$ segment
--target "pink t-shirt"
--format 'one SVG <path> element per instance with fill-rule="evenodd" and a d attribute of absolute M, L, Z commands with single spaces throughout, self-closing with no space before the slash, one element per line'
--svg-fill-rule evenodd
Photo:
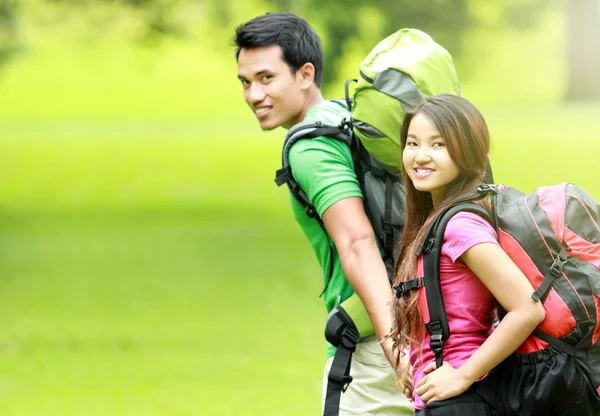
<path fill-rule="evenodd" d="M 458 368 L 472 355 L 491 333 L 493 326 L 495 301 L 492 295 L 481 281 L 459 258 L 470 248 L 481 243 L 497 243 L 495 230 L 489 223 L 476 214 L 464 212 L 455 215 L 448 223 L 445 232 L 440 263 L 440 277 L 442 293 L 450 330 L 450 337 L 444 342 L 443 359 Z M 424 376 L 424 370 L 431 362 L 435 362 L 435 356 L 429 345 L 430 337 L 423 325 L 423 330 L 426 334 L 422 346 L 422 351 L 418 348 L 412 347 L 410 351 L 410 361 L 413 367 L 413 378 L 415 387 Z M 427 322 L 425 291 L 420 289 L 419 298 L 423 319 Z M 414 392 L 414 403 L 417 410 L 423 409 L 424 404 Z M 418 263 L 418 276 L 423 276 L 422 256 Z"/>

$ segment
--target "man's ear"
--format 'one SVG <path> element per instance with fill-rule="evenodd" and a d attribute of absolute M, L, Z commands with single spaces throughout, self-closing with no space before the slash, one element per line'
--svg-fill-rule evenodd
<path fill-rule="evenodd" d="M 298 78 L 301 82 L 301 86 L 303 89 L 307 89 L 313 84 L 315 76 L 315 69 L 313 64 L 308 62 L 301 66 L 296 73 Z"/>

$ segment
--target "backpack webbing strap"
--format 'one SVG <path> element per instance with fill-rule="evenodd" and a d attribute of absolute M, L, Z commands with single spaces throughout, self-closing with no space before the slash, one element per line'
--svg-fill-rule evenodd
<path fill-rule="evenodd" d="M 425 288 L 426 298 L 430 321 L 425 326 L 430 336 L 430 347 L 435 355 L 437 368 L 441 367 L 443 360 L 443 349 L 444 341 L 448 339 L 450 332 L 441 289 L 440 276 L 440 263 L 442 246 L 444 242 L 444 235 L 446 227 L 451 218 L 459 212 L 471 212 L 479 215 L 491 223 L 491 218 L 488 212 L 479 205 L 467 202 L 451 206 L 438 216 L 424 237 L 427 242 L 420 245 L 417 256 L 423 255 L 424 274 L 423 281 Z"/>
<path fill-rule="evenodd" d="M 488 184 L 492 184 L 494 183 L 493 172 L 491 166 L 491 164 L 488 157 L 488 160 L 486 164 L 485 175 L 483 181 L 484 183 Z"/>
<path fill-rule="evenodd" d="M 567 254 L 564 249 L 561 249 L 554 261 L 549 271 L 544 277 L 542 282 L 535 292 L 532 294 L 532 298 L 536 301 L 540 301 L 543 303 L 546 299 L 548 295 L 550 290 L 554 284 L 555 280 L 560 276 L 564 267 L 567 262 Z"/>
<path fill-rule="evenodd" d="M 341 394 L 346 391 L 349 385 L 352 381 L 350 374 L 352 356 L 360 339 L 358 331 L 352 320 L 342 306 L 338 306 L 330 312 L 325 329 L 325 336 L 328 341 L 337 348 L 332 364 L 329 371 L 325 401 L 324 406 L 324 416 L 338 416 Z"/>
<path fill-rule="evenodd" d="M 295 200 L 299 202 L 304 208 L 307 216 L 316 220 L 325 234 L 329 235 L 325 226 L 317 211 L 306 194 L 294 179 L 289 161 L 289 153 L 292 146 L 300 140 L 326 136 L 348 143 L 351 139 L 351 134 L 341 126 L 336 126 L 326 125 L 318 121 L 316 122 L 302 122 L 295 125 L 289 130 L 285 140 L 282 152 L 282 168 L 276 171 L 275 183 L 279 186 L 287 184 L 288 188 Z M 328 287 L 333 275 L 334 249 L 332 240 L 330 241 L 329 248 L 329 257 L 330 261 L 328 275 L 326 282 L 320 296 L 324 294 Z"/>
<path fill-rule="evenodd" d="M 553 346 L 559 350 L 573 356 L 585 355 L 585 350 L 580 349 L 568 344 L 567 343 L 544 332 L 537 328 L 533 331 L 533 335 Z"/>
<path fill-rule="evenodd" d="M 385 193 L 385 206 L 383 222 L 383 227 L 384 233 L 383 243 L 386 253 L 393 253 L 394 237 L 393 232 L 392 215 L 393 190 L 394 186 L 393 181 L 390 175 L 388 173 L 386 176 Z"/>

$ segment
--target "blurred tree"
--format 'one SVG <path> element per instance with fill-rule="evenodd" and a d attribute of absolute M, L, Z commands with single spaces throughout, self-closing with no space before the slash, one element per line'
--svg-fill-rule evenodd
<path fill-rule="evenodd" d="M 511 26 L 520 30 L 528 30 L 536 27 L 545 11 L 552 7 L 562 7 L 564 11 L 566 32 L 567 86 L 564 98 L 570 100 L 600 99 L 600 83 L 597 78 L 600 73 L 600 0 L 568 0 L 558 1 L 536 0 L 504 0 L 505 6 L 505 17 Z"/>
<path fill-rule="evenodd" d="M 181 8 L 186 3 L 190 3 L 190 1 L 184 0 L 120 0 L 124 3 L 136 9 L 136 11 L 144 14 L 146 32 L 142 35 L 147 39 L 156 39 L 165 36 L 183 36 L 184 30 L 178 18 L 177 9 Z M 105 1 L 112 1 L 110 0 L 102 0 Z"/>
<path fill-rule="evenodd" d="M 311 22 L 321 22 L 321 32 L 327 40 L 324 44 L 325 68 L 334 68 L 338 67 L 345 48 L 350 40 L 361 35 L 361 19 L 366 10 L 375 9 L 382 12 L 378 28 L 380 33 L 376 33 L 376 38 L 380 39 L 404 27 L 413 27 L 418 28 L 430 34 L 435 39 L 443 39 L 443 44 L 453 55 L 460 54 L 463 34 L 475 21 L 470 17 L 468 7 L 468 0 L 366 0 L 359 2 L 349 1 L 293 0 L 269 0 L 275 10 L 302 12 L 302 16 L 310 16 Z M 324 82 L 330 82 L 337 74 L 333 71 L 324 71 Z M 366 46 L 367 50 L 375 46 L 374 43 Z"/>
<path fill-rule="evenodd" d="M 566 40 L 568 60 L 568 81 L 566 95 L 566 100 L 600 99 L 600 83 L 598 79 L 600 72 L 600 2 L 596 0 L 565 0 L 566 22 Z"/>
<path fill-rule="evenodd" d="M 334 0 L 246 0 L 242 3 L 237 0 L 28 0 L 32 10 L 41 5 L 57 5 L 62 11 L 85 16 L 98 5 L 115 7 L 124 6 L 124 13 L 106 13 L 99 28 L 105 32 L 108 24 L 133 16 L 141 31 L 136 33 L 137 38 L 146 41 L 172 36 L 183 37 L 193 32 L 200 22 L 225 29 L 240 23 L 240 16 L 247 16 L 247 10 L 276 10 L 297 12 L 318 26 L 324 40 L 325 66 L 334 69 L 325 71 L 324 82 L 328 83 L 337 77 L 342 60 L 349 47 L 358 47 L 366 52 L 375 46 L 377 41 L 403 27 L 416 27 L 429 33 L 456 57 L 460 55 L 469 29 L 478 26 L 492 27 L 501 23 L 520 30 L 534 29 L 549 10 L 563 6 L 565 11 L 567 59 L 567 99 L 579 99 L 600 98 L 600 83 L 596 81 L 600 69 L 600 0 L 504 0 L 496 2 L 479 2 L 475 0 L 364 0 L 360 1 Z M 23 47 L 18 24 L 21 0 L 0 0 L 0 66 Z"/>
<path fill-rule="evenodd" d="M 17 0 L 0 0 L 0 67 L 7 62 L 8 59 L 21 48 L 19 33 L 17 22 Z"/>

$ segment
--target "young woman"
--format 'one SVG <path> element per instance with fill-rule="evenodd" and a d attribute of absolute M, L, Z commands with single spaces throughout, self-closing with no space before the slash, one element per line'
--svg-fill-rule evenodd
<path fill-rule="evenodd" d="M 486 402 L 469 388 L 517 349 L 544 318 L 543 306 L 531 298 L 534 289 L 525 276 L 498 244 L 494 228 L 477 214 L 462 212 L 450 219 L 445 232 L 440 265 L 440 282 L 451 334 L 444 344 L 444 363 L 436 369 L 435 359 L 421 313 L 425 300 L 423 290 L 414 290 L 393 301 L 393 313 L 395 320 L 391 336 L 398 351 L 409 350 L 414 386 L 413 399 L 417 415 L 476 415 L 495 414 Z M 413 115 L 408 115 L 401 131 L 403 173 L 406 189 L 406 221 L 396 269 L 396 283 L 423 276 L 422 260 L 414 256 L 427 228 L 436 216 L 460 196 L 473 191 L 481 184 L 484 176 L 490 144 L 489 132 L 482 114 L 466 99 L 451 95 L 438 95 L 424 100 Z M 492 331 L 497 302 L 508 312 L 496 329 Z M 399 380 L 410 379 L 409 369 L 399 368 Z M 489 202 L 485 200 L 478 203 L 489 211 Z"/>

